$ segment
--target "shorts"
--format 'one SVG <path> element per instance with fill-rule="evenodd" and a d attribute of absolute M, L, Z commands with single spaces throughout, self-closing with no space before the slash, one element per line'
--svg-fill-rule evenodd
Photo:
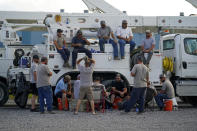
<path fill-rule="evenodd" d="M 80 88 L 79 99 L 82 100 L 85 98 L 85 95 L 89 101 L 92 101 L 93 100 L 93 96 L 92 87 L 82 87 Z"/>
<path fill-rule="evenodd" d="M 30 88 L 32 92 L 33 95 L 37 95 L 38 97 L 38 90 L 36 86 L 36 83 L 30 83 Z"/>

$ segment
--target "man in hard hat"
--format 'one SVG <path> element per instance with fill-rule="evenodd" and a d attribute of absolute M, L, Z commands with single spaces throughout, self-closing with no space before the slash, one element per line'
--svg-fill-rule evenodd
<path fill-rule="evenodd" d="M 169 79 L 168 80 L 164 74 L 161 74 L 159 77 L 162 84 L 162 87 L 160 93 L 159 93 L 155 96 L 155 100 L 157 104 L 161 111 L 162 109 L 163 111 L 164 105 L 164 99 L 171 99 L 175 98 L 174 88 L 172 84 Z"/>
<path fill-rule="evenodd" d="M 101 53 L 102 52 L 104 52 L 104 44 L 109 42 L 110 43 L 111 43 L 113 47 L 114 59 L 115 60 L 119 60 L 118 55 L 118 50 L 117 41 L 113 33 L 113 32 L 109 26 L 106 26 L 106 25 L 105 21 L 101 21 L 100 23 L 101 27 L 99 29 L 97 33 L 97 37 L 99 38 L 99 44 Z M 110 36 L 113 38 L 112 40 L 110 37 Z"/>
<path fill-rule="evenodd" d="M 127 26 L 128 22 L 127 24 L 127 20 L 123 20 L 122 23 L 122 27 L 118 28 L 116 34 L 116 35 L 119 40 L 118 41 L 120 48 L 121 59 L 125 59 L 125 44 L 130 44 L 130 52 L 134 49 L 135 45 L 135 43 L 133 40 L 132 42 L 133 36 L 132 30 L 128 27 Z"/>
<path fill-rule="evenodd" d="M 152 35 L 150 31 L 151 30 L 146 30 L 146 37 L 142 42 L 142 50 L 144 54 L 145 59 L 144 64 L 149 65 L 151 59 L 153 54 L 153 50 L 155 46 L 155 42 L 153 38 L 152 39 Z M 145 54 L 147 54 L 147 58 L 146 55 Z"/>

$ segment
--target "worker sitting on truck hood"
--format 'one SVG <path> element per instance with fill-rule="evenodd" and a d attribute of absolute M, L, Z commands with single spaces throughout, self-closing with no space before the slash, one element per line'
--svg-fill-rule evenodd
<path fill-rule="evenodd" d="M 121 59 L 124 59 L 125 57 L 125 51 L 124 47 L 125 49 L 125 44 L 130 44 L 130 52 L 134 49 L 135 45 L 135 43 L 136 42 L 132 41 L 133 37 L 133 34 L 131 29 L 127 27 L 127 23 L 128 24 L 126 20 L 123 20 L 122 23 L 122 27 L 118 28 L 116 33 L 118 40 L 119 38 L 118 42 L 120 46 L 120 49 Z"/>
<path fill-rule="evenodd" d="M 70 53 L 70 52 L 66 47 L 66 42 L 62 34 L 62 30 L 61 29 L 57 29 L 57 37 L 56 35 L 53 39 L 55 40 L 53 40 L 55 45 L 57 49 L 57 52 L 60 53 L 60 54 L 64 61 L 63 67 L 70 67 L 69 62 L 68 64 Z"/>
<path fill-rule="evenodd" d="M 160 80 L 162 84 L 162 88 L 160 92 L 161 93 L 159 93 L 155 96 L 155 100 L 161 111 L 162 109 L 163 111 L 164 105 L 163 100 L 166 99 L 171 99 L 175 98 L 174 88 L 172 84 L 169 79 L 168 80 L 164 74 L 162 74 L 158 77 L 160 77 Z"/>
<path fill-rule="evenodd" d="M 90 42 L 84 37 L 83 36 L 82 31 L 80 30 L 78 30 L 75 37 L 73 37 L 72 42 L 72 47 L 74 47 L 72 54 L 72 65 L 73 69 L 76 69 L 76 64 L 77 54 L 80 53 L 84 53 L 90 58 L 92 58 L 91 50 L 90 52 L 88 49 L 84 48 L 84 46 L 85 44 L 90 45 Z"/>
<path fill-rule="evenodd" d="M 142 50 L 144 54 L 144 58 L 145 58 L 144 61 L 145 59 L 144 63 L 145 65 L 149 65 L 149 63 L 151 59 L 153 54 L 153 50 L 155 46 L 155 42 L 153 38 L 152 39 L 152 35 L 150 31 L 151 30 L 146 30 L 146 39 L 143 40 L 142 45 Z M 145 55 L 145 54 L 147 54 L 147 58 Z"/>
<path fill-rule="evenodd" d="M 112 44 L 113 48 L 114 58 L 114 60 L 119 60 L 118 55 L 118 51 L 117 40 L 116 40 L 114 35 L 113 32 L 109 26 L 106 26 L 106 25 L 105 21 L 101 21 L 100 23 L 101 27 L 99 29 L 97 33 L 97 37 L 99 38 L 99 44 L 101 53 L 102 52 L 104 52 L 104 45 L 105 43 L 109 43 Z M 112 40 L 110 37 L 110 36 L 113 38 Z"/>

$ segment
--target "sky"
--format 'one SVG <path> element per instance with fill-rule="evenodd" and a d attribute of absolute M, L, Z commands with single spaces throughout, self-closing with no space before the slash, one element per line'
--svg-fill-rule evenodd
<path fill-rule="evenodd" d="M 197 9 L 192 6 L 191 4 L 184 0 L 104 0 L 109 3 L 113 6 L 122 11 L 127 11 L 127 14 L 133 16 L 177 16 L 181 13 L 179 12 L 184 12 L 185 16 L 187 16 L 191 14 L 197 14 Z M 61 8 L 62 9 L 69 13 L 81 13 L 84 11 L 82 10 L 87 10 L 87 9 L 86 5 L 81 1 L 83 0 L 0 0 L 0 11 L 34 11 L 55 12 L 59 12 Z"/>

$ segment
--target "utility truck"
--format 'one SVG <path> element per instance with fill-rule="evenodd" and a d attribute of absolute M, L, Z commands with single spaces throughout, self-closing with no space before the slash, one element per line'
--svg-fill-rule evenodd
<path fill-rule="evenodd" d="M 105 20 L 107 24 L 111 27 L 114 32 L 120 25 L 123 20 L 127 20 L 129 28 L 134 29 L 140 27 L 146 28 L 153 27 L 157 28 L 159 32 L 165 29 L 172 29 L 195 30 L 197 26 L 197 16 L 160 16 L 154 17 L 130 16 L 118 10 L 102 0 L 83 0 L 92 13 L 86 13 L 78 14 L 58 13 L 50 13 L 50 16 L 45 13 L 23 12 L 0 12 L 0 18 L 4 20 L 1 22 L 0 39 L 4 46 L 4 54 L 8 54 L 0 60 L 0 64 L 5 75 L 0 74 L 0 105 L 5 104 L 8 98 L 8 94 L 12 94 L 18 97 L 23 96 L 15 101 L 20 105 L 18 106 L 25 107 L 28 93 L 29 91 L 27 88 L 29 84 L 29 66 L 31 62 L 31 57 L 35 54 L 48 57 L 49 61 L 48 65 L 52 72 L 51 84 L 54 89 L 59 80 L 65 75 L 71 75 L 73 81 L 79 73 L 77 69 L 65 68 L 63 66 L 63 61 L 60 55 L 57 51 L 53 43 L 53 37 L 56 33 L 56 29 L 62 29 L 69 49 L 72 53 L 72 47 L 70 47 L 71 40 L 78 29 L 81 29 L 85 37 L 90 38 L 92 45 L 85 47 L 93 51 L 93 57 L 96 61 L 94 76 L 99 76 L 102 78 L 102 82 L 108 87 L 110 82 L 112 81 L 117 73 L 121 74 L 121 78 L 124 80 L 127 87 L 133 87 L 134 79 L 130 76 L 131 64 L 131 58 L 129 50 L 129 45 L 125 45 L 125 59 L 119 60 L 113 60 L 113 52 L 112 45 L 106 44 L 104 53 L 94 53 L 100 49 L 96 40 L 96 33 L 100 25 L 100 20 Z M 161 87 L 161 86 L 158 76 L 162 73 L 167 73 L 176 88 L 177 95 L 179 95 L 183 100 L 187 100 L 192 103 L 196 102 L 197 92 L 195 80 L 197 75 L 194 73 L 197 69 L 195 65 L 197 60 L 196 56 L 190 52 L 196 44 L 196 35 L 190 34 L 174 34 L 162 36 L 160 38 L 159 50 L 155 50 L 149 66 L 150 70 L 150 80 L 155 87 Z M 47 31 L 43 36 L 46 41 L 42 44 L 37 44 L 34 46 L 22 46 L 20 45 L 14 46 L 22 40 L 17 36 L 16 31 L 24 29 L 35 28 L 42 28 Z M 14 62 L 14 51 L 17 51 L 20 57 L 18 57 L 17 62 Z M 84 53 L 79 53 L 78 58 L 84 57 Z M 21 23 L 25 17 L 28 24 Z M 6 66 L 4 65 L 5 61 L 10 61 Z M 26 64 L 22 63 L 25 58 L 27 60 Z M 185 46 L 187 42 L 190 42 L 189 46 Z M 14 47 L 12 51 L 10 47 Z M 8 59 L 8 55 L 10 55 L 10 59 Z M 70 64 L 72 58 L 70 56 Z M 185 59 L 190 57 L 192 59 Z"/>

